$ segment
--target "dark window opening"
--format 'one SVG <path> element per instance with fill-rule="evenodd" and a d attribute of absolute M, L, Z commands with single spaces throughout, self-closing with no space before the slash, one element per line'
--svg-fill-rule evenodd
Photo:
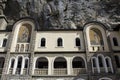
<path fill-rule="evenodd" d="M 7 39 L 4 39 L 3 41 L 3 45 L 1 46 L 6 47 Z"/>
<path fill-rule="evenodd" d="M 75 59 L 74 57 L 72 64 L 73 68 L 85 68 L 85 64 L 83 59 L 78 57 L 76 57 Z"/>
<path fill-rule="evenodd" d="M 61 38 L 60 37 L 57 41 L 57 46 L 63 46 L 63 43 Z"/>
<path fill-rule="evenodd" d="M 13 59 L 12 58 L 11 64 L 11 68 L 15 67 L 14 66 L 14 64 L 15 60 Z"/>
<path fill-rule="evenodd" d="M 120 68 L 120 61 L 119 56 L 114 56 L 115 58 L 115 60 L 117 68 Z"/>
<path fill-rule="evenodd" d="M 113 42 L 114 46 L 118 46 L 118 43 L 117 38 L 113 38 Z"/>
<path fill-rule="evenodd" d="M 106 58 L 106 63 L 107 67 L 110 67 L 109 62 L 108 58 L 107 60 Z"/>
<path fill-rule="evenodd" d="M 96 62 L 94 58 L 93 61 L 93 67 L 96 67 Z"/>
<path fill-rule="evenodd" d="M 0 68 L 3 68 L 4 66 L 4 64 L 5 58 L 1 57 L 0 60 Z"/>
<path fill-rule="evenodd" d="M 29 59 L 26 59 L 25 62 L 25 68 L 28 68 L 28 63 L 29 65 L 28 60 Z"/>
<path fill-rule="evenodd" d="M 45 58 L 39 58 L 38 60 L 37 58 L 36 64 L 36 68 L 48 68 L 48 60 Z"/>
<path fill-rule="evenodd" d="M 80 41 L 80 39 L 78 38 L 76 38 L 76 46 L 81 46 Z"/>
<path fill-rule="evenodd" d="M 57 58 L 56 60 L 55 58 L 54 64 L 54 68 L 67 68 L 67 63 L 65 59 L 63 58 Z"/>
<path fill-rule="evenodd" d="M 19 57 L 18 61 L 17 68 L 21 68 L 22 66 L 22 57 Z"/>
<path fill-rule="evenodd" d="M 99 62 L 99 66 L 101 67 L 105 67 L 103 65 L 102 57 L 99 56 L 98 58 Z"/>
<path fill-rule="evenodd" d="M 46 40 L 44 39 L 46 38 L 42 38 L 41 41 L 41 47 L 45 47 Z"/>

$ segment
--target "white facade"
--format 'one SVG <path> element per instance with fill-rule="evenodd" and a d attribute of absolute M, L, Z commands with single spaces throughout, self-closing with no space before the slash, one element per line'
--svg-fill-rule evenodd
<path fill-rule="evenodd" d="M 30 19 L 24 19 L 17 21 L 13 26 L 13 30 L 9 32 L 0 32 L 0 59 L 1 63 L 0 67 L 2 74 L 2 80 L 23 80 L 21 79 L 28 80 L 115 80 L 120 79 L 114 76 L 115 75 L 119 75 L 116 73 L 120 73 L 120 54 L 119 56 L 120 50 L 120 28 L 118 31 L 114 30 L 108 30 L 105 26 L 100 23 L 90 23 L 86 24 L 84 28 L 79 30 L 37 30 L 34 21 Z M 4 39 L 7 39 L 7 42 L 4 41 Z M 9 75 L 8 78 L 4 76 Z M 115 38 L 114 40 L 112 39 Z M 3 45 L 4 42 L 4 47 Z M 4 66 L 1 65 L 3 64 Z"/>

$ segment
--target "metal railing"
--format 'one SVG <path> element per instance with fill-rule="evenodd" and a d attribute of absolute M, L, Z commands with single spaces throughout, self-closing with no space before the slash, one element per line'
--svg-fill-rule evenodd
<path fill-rule="evenodd" d="M 73 68 L 73 75 L 84 74 L 86 73 L 86 69 L 84 68 Z"/>
<path fill-rule="evenodd" d="M 55 68 L 54 71 L 54 75 L 67 75 L 67 68 Z"/>
<path fill-rule="evenodd" d="M 48 69 L 45 68 L 41 69 L 36 68 L 34 71 L 34 75 L 48 75 Z"/>

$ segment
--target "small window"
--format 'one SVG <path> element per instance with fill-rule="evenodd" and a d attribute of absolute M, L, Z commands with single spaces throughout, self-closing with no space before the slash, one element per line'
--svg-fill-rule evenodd
<path fill-rule="evenodd" d="M 63 46 L 63 43 L 61 38 L 58 38 L 57 42 L 57 46 Z"/>
<path fill-rule="evenodd" d="M 118 44 L 117 37 L 116 39 L 114 36 L 113 41 L 114 46 L 118 46 Z"/>
<path fill-rule="evenodd" d="M 4 38 L 2 47 L 5 47 L 7 42 L 7 39 L 5 39 Z"/>
<path fill-rule="evenodd" d="M 43 38 L 41 40 L 41 47 L 45 47 L 46 40 L 47 39 Z"/>
<path fill-rule="evenodd" d="M 80 41 L 80 39 L 78 38 L 76 38 L 76 46 L 81 46 Z"/>

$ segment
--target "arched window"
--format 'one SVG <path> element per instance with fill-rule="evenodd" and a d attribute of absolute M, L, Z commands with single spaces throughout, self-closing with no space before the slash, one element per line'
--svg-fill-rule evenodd
<path fill-rule="evenodd" d="M 14 68 L 15 59 L 12 59 L 11 62 L 11 67 L 9 68 Z"/>
<path fill-rule="evenodd" d="M 109 73 L 112 73 L 113 71 L 113 69 L 111 59 L 110 57 L 105 57 L 106 65 L 107 68 Z"/>
<path fill-rule="evenodd" d="M 46 43 L 46 39 L 44 38 L 42 38 L 41 41 L 41 47 L 45 47 Z"/>
<path fill-rule="evenodd" d="M 115 56 L 115 61 L 118 69 L 119 67 L 120 69 L 120 60 L 119 56 L 115 55 L 114 58 Z"/>
<path fill-rule="evenodd" d="M 54 68 L 67 68 L 67 63 L 65 58 L 59 57 L 55 59 L 54 64 Z"/>
<path fill-rule="evenodd" d="M 100 56 L 98 56 L 99 65 L 100 67 L 104 67 L 104 65 L 103 58 Z"/>
<path fill-rule="evenodd" d="M 38 69 L 42 68 L 45 69 L 43 68 L 48 68 L 48 60 L 46 58 L 42 57 L 40 58 L 38 58 L 36 62 L 36 68 L 40 68 Z"/>
<path fill-rule="evenodd" d="M 85 64 L 84 60 L 80 57 L 75 57 L 72 62 L 73 69 L 74 68 L 85 68 Z"/>
<path fill-rule="evenodd" d="M 93 58 L 92 61 L 93 67 L 97 67 L 96 59 Z"/>
<path fill-rule="evenodd" d="M 16 74 L 20 74 L 22 65 L 22 61 L 23 59 L 24 58 L 20 57 L 18 59 L 17 67 Z"/>
<path fill-rule="evenodd" d="M 92 28 L 92 30 L 91 28 L 89 33 L 90 39 L 91 46 L 92 45 L 104 45 L 102 35 L 100 30 Z"/>
<path fill-rule="evenodd" d="M 7 39 L 4 39 L 3 41 L 3 45 L 1 46 L 6 47 Z"/>
<path fill-rule="evenodd" d="M 113 41 L 114 46 L 118 46 L 118 44 L 117 37 L 116 39 L 114 36 Z"/>
<path fill-rule="evenodd" d="M 81 46 L 80 39 L 78 38 L 76 38 L 75 42 L 76 40 L 76 46 Z"/>
<path fill-rule="evenodd" d="M 63 46 L 63 43 L 62 38 L 58 38 L 57 42 L 57 46 Z"/>

